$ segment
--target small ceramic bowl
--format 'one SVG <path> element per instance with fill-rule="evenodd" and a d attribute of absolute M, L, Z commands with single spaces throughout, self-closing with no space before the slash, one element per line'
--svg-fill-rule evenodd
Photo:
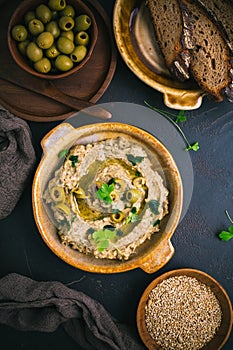
<path fill-rule="evenodd" d="M 82 61 L 78 63 L 74 63 L 73 68 L 67 71 L 63 72 L 59 72 L 57 71 L 53 73 L 52 70 L 47 73 L 41 73 L 35 70 L 33 66 L 25 55 L 21 54 L 17 46 L 17 41 L 12 38 L 12 29 L 14 25 L 20 24 L 24 24 L 24 15 L 29 11 L 34 9 L 41 4 L 48 4 L 40 0 L 32 0 L 26 1 L 26 0 L 21 2 L 14 12 L 9 23 L 8 28 L 8 46 L 11 54 L 13 58 L 17 65 L 27 72 L 37 77 L 45 79 L 58 79 L 66 77 L 74 73 L 83 68 L 88 61 L 91 57 L 97 40 L 98 34 L 98 28 L 93 14 L 91 9 L 83 2 L 79 0 L 67 0 L 65 4 L 73 6 L 77 15 L 84 14 L 88 15 L 91 19 L 91 25 L 87 32 L 90 38 L 90 41 L 87 47 L 87 53 L 85 57 Z"/>
<path fill-rule="evenodd" d="M 172 157 L 163 144 L 150 134 L 141 129 L 127 124 L 110 122 L 98 123 L 75 128 L 70 123 L 63 123 L 50 131 L 42 140 L 42 146 L 44 153 L 35 175 L 33 183 L 32 194 L 33 210 L 36 223 L 40 233 L 43 239 L 48 246 L 56 255 L 69 264 L 83 270 L 96 273 L 116 273 L 134 269 L 139 267 L 148 273 L 156 271 L 166 264 L 172 257 L 174 253 L 174 249 L 171 243 L 171 238 L 177 226 L 179 221 L 183 203 L 183 190 L 181 178 L 177 167 Z M 149 147 L 153 154 L 153 159 L 159 161 L 162 175 L 169 191 L 168 204 L 169 213 L 161 220 L 160 230 L 158 234 L 153 234 L 150 239 L 146 241 L 138 247 L 136 251 L 129 259 L 124 261 L 104 258 L 95 258 L 94 255 L 82 253 L 62 244 L 60 240 L 54 223 L 49 216 L 42 200 L 42 195 L 47 187 L 48 181 L 54 176 L 54 172 L 58 167 L 58 155 L 62 151 L 69 149 L 75 143 L 79 143 L 86 144 L 116 137 L 121 135 L 132 138 L 144 146 Z"/>
<path fill-rule="evenodd" d="M 227 341 L 230 335 L 232 327 L 233 318 L 232 307 L 230 299 L 226 292 L 220 284 L 213 278 L 209 275 L 202 271 L 188 268 L 173 270 L 162 275 L 158 277 L 150 283 L 143 293 L 139 302 L 137 312 L 137 325 L 139 334 L 143 342 L 149 350 L 160 350 L 161 348 L 155 341 L 151 336 L 147 328 L 145 318 L 145 308 L 147 304 L 149 295 L 154 288 L 162 282 L 172 277 L 179 276 L 186 276 L 194 278 L 200 282 L 208 286 L 218 299 L 222 312 L 222 319 L 220 327 L 214 336 L 211 341 L 201 348 L 203 350 L 220 350 Z"/>

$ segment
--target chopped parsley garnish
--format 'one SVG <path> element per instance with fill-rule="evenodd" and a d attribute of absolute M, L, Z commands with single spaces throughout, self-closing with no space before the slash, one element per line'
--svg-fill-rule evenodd
<path fill-rule="evenodd" d="M 152 213 L 157 214 L 159 214 L 158 207 L 159 209 L 159 201 L 157 200 L 152 200 L 148 202 L 149 207 Z"/>
<path fill-rule="evenodd" d="M 126 219 L 126 224 L 127 224 L 131 222 L 134 223 L 132 222 L 137 222 L 139 219 L 137 212 L 137 209 L 134 207 L 133 206 L 127 218 Z"/>
<path fill-rule="evenodd" d="M 97 245 L 97 248 L 99 252 L 101 252 L 109 247 L 109 242 L 113 239 L 114 239 L 116 235 L 116 231 L 111 230 L 107 229 L 100 229 L 96 231 L 95 231 L 92 236 L 94 240 L 94 241 Z"/>
<path fill-rule="evenodd" d="M 75 167 L 76 163 L 78 163 L 78 156 L 76 155 L 71 155 L 69 158 L 69 159 L 72 163 L 72 167 Z"/>
<path fill-rule="evenodd" d="M 134 166 L 137 164 L 142 162 L 144 158 L 145 157 L 139 156 L 135 156 L 131 154 L 126 154 L 128 161 L 132 163 L 133 167 Z"/>
<path fill-rule="evenodd" d="M 101 185 L 101 186 L 96 192 L 97 197 L 101 200 L 103 200 L 107 203 L 112 203 L 113 200 L 110 194 L 113 192 L 115 186 L 114 183 L 112 183 L 109 185 L 106 183 L 105 183 Z"/>
<path fill-rule="evenodd" d="M 157 220 L 153 223 L 153 227 L 154 227 L 160 224 L 160 220 L 159 219 Z"/>
<path fill-rule="evenodd" d="M 67 149 L 60 151 L 58 155 L 59 158 L 63 158 L 64 157 L 68 154 L 69 150 Z"/>

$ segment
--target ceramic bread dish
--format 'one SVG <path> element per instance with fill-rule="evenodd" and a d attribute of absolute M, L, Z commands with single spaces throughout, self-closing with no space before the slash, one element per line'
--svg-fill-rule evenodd
<path fill-rule="evenodd" d="M 202 271 L 189 268 L 184 268 L 170 271 L 158 277 L 150 283 L 143 293 L 138 305 L 137 316 L 137 325 L 139 334 L 146 347 L 150 350 L 154 350 L 165 349 L 164 344 L 159 343 L 160 334 L 165 331 L 162 342 L 170 341 L 169 349 L 184 349 L 191 348 L 187 345 L 187 341 L 195 341 L 199 342 L 202 337 L 198 337 L 192 326 L 189 330 L 188 336 L 185 336 L 185 326 L 195 324 L 196 329 L 200 326 L 199 331 L 202 335 L 206 332 L 205 322 L 208 321 L 207 333 L 211 330 L 210 324 L 215 318 L 214 314 L 218 316 L 218 310 L 219 308 L 220 320 L 217 328 L 211 328 L 214 330 L 210 340 L 203 346 L 199 347 L 192 344 L 192 349 L 213 350 L 220 350 L 226 343 L 231 333 L 233 317 L 231 301 L 228 295 L 224 289 L 213 277 Z M 163 296 L 167 297 L 166 306 L 163 304 L 164 311 L 161 312 L 161 323 L 159 320 L 157 325 L 153 324 L 154 328 L 150 326 L 150 319 L 152 318 L 153 312 L 157 313 L 162 299 L 165 300 Z M 186 305 L 186 310 L 189 309 L 185 316 L 184 308 L 181 313 L 184 303 L 190 301 Z M 168 332 L 173 322 L 173 330 L 169 336 Z M 201 296 L 205 295 L 202 300 L 198 294 L 201 290 Z M 199 298 L 198 303 L 196 303 L 195 297 Z M 183 316 L 187 318 L 184 326 L 184 320 Z M 173 304 L 173 310 L 168 310 Z M 205 310 L 211 311 L 207 314 Z M 173 315 L 173 319 L 171 322 L 171 315 Z M 214 304 L 215 311 L 212 310 Z M 191 322 L 194 317 L 195 321 Z M 202 309 L 201 314 L 199 308 Z M 157 316 L 154 316 L 155 321 Z M 210 319 L 207 318 L 211 315 Z M 177 306 L 179 310 L 176 310 Z M 167 325 L 164 329 L 165 324 Z"/>
<path fill-rule="evenodd" d="M 206 10 L 210 5 L 203 6 L 203 1 L 166 1 L 143 0 L 139 1 L 130 0 L 126 3 L 122 0 L 116 0 L 113 19 L 113 24 L 116 41 L 119 51 L 126 64 L 139 79 L 163 94 L 165 106 L 176 109 L 195 109 L 201 106 L 203 95 L 209 96 L 214 102 L 221 102 L 225 98 L 232 102 L 232 79 L 231 46 L 232 20 L 225 13 L 231 13 L 233 8 L 231 2 L 226 2 L 227 10 L 222 8 L 215 2 L 217 9 L 221 8 L 213 17 L 213 11 Z M 224 38 L 225 28 L 229 31 L 229 38 Z M 220 29 L 219 22 L 226 26 Z"/>
<path fill-rule="evenodd" d="M 172 257 L 174 253 L 174 249 L 171 243 L 171 238 L 178 224 L 182 208 L 183 198 L 183 191 L 181 178 L 176 165 L 171 155 L 161 142 L 151 135 L 143 130 L 127 124 L 105 122 L 74 128 L 71 124 L 63 123 L 50 131 L 43 139 L 41 144 L 44 152 L 43 156 L 35 174 L 32 191 L 32 199 L 34 216 L 37 226 L 42 238 L 47 245 L 56 255 L 67 263 L 73 266 L 86 271 L 97 273 L 117 273 L 137 268 L 141 268 L 148 273 L 153 273 L 165 265 Z M 61 240 L 66 241 L 64 235 L 59 236 L 56 225 L 44 204 L 44 193 L 49 186 L 53 188 L 50 182 L 58 168 L 63 164 L 64 160 L 59 159 L 58 156 L 62 152 L 71 148 L 74 144 L 83 149 L 88 148 L 90 144 L 107 143 L 116 139 L 129 139 L 135 142 L 141 147 L 146 147 L 152 158 L 154 163 L 158 165 L 158 172 L 168 191 L 168 212 L 162 219 L 160 223 L 160 230 L 152 234 L 150 238 L 145 240 L 127 259 L 116 259 L 104 254 L 106 250 L 102 249 L 97 257 L 93 254 L 88 253 L 86 248 L 82 251 L 73 248 L 69 245 L 61 243 Z M 66 154 L 66 160 L 71 161 L 71 166 L 78 166 L 78 158 L 73 153 L 69 158 Z M 82 222 L 80 222 L 77 229 L 74 234 L 81 236 L 81 230 Z M 89 212 L 85 218 L 89 220 L 93 213 Z M 116 216 L 118 221 L 120 214 L 113 211 Z M 78 196 L 82 196 L 80 186 Z M 115 187 L 118 182 L 122 181 L 115 179 Z M 136 157 L 139 161 L 145 158 Z M 100 176 L 105 173 L 101 169 Z M 121 227 L 117 232 L 121 235 Z M 126 226 L 131 220 L 127 219 Z M 64 163 L 64 168 L 68 164 Z M 140 233 L 144 233 L 143 228 Z M 118 154 L 118 148 L 115 153 Z M 116 163 L 122 163 L 120 160 Z M 154 204 L 155 200 L 150 202 Z M 96 224 L 95 220 L 92 225 Z M 131 173 L 130 168 L 128 173 Z"/>
<path fill-rule="evenodd" d="M 126 2 L 122 0 L 117 0 L 115 3 L 113 18 L 113 23 L 114 33 L 118 49 L 123 59 L 127 65 L 138 78 L 148 85 L 162 93 L 164 98 L 164 104 L 171 108 L 191 110 L 200 107 L 204 93 L 195 83 L 182 83 L 177 81 L 172 78 L 167 69 L 155 38 L 151 21 L 149 17 L 149 13 L 143 1 L 130 0 Z"/>
<path fill-rule="evenodd" d="M 71 0 L 60 2 L 65 9 L 71 6 L 75 13 L 69 11 L 63 15 L 61 10 L 54 10 L 50 9 L 50 1 L 44 2 L 40 0 L 30 0 L 21 2 L 14 12 L 9 23 L 7 36 L 8 38 L 8 45 L 11 55 L 18 66 L 30 74 L 43 79 L 58 79 L 67 77 L 76 72 L 84 67 L 91 57 L 98 38 L 98 29 L 94 15 L 91 9 L 83 2 L 79 0 Z M 35 55 L 41 48 L 43 59 L 49 59 L 51 66 L 51 70 L 46 73 L 41 72 L 41 64 L 39 70 L 35 69 L 34 65 L 39 64 L 40 59 L 36 60 L 39 55 Z M 23 25 L 26 29 L 28 33 L 27 37 L 23 42 L 14 40 L 13 35 L 14 27 L 18 25 Z M 86 29 L 76 29 L 76 18 L 81 15 L 86 15 L 90 24 L 89 28 L 85 22 Z M 48 34 L 53 37 L 53 44 L 47 48 L 48 39 L 38 38 L 45 33 Z M 32 26 L 33 19 L 24 20 L 31 11 L 35 13 L 35 22 Z M 18 46 L 29 40 L 28 48 L 33 43 L 30 50 L 24 49 L 22 45 L 20 51 Z M 49 10 L 53 13 L 57 14 L 48 21 L 46 14 Z M 38 26 L 43 26 L 43 32 L 38 35 Z M 76 37 L 79 32 L 79 43 L 76 42 Z M 40 10 L 41 5 L 47 8 Z M 25 51 L 30 53 L 31 60 Z M 44 67 L 48 64 L 43 63 L 42 69 Z M 60 63 L 54 63 L 58 59 Z M 73 62 L 73 66 L 71 68 L 71 62 Z M 61 53 L 57 56 L 56 52 Z M 84 57 L 82 60 L 80 54 Z M 87 40 L 85 44 L 83 40 Z M 63 17 L 64 20 L 59 20 Z"/>

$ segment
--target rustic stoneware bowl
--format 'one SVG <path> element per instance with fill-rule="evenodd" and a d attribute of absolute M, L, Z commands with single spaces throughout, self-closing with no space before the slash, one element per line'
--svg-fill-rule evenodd
<path fill-rule="evenodd" d="M 148 10 L 145 6 L 145 1 L 141 0 L 116 0 L 114 8 L 113 21 L 114 34 L 119 51 L 123 59 L 129 68 L 138 78 L 151 87 L 163 94 L 164 101 L 165 105 L 171 108 L 191 110 L 200 107 L 204 93 L 195 83 L 189 82 L 182 83 L 173 79 L 166 67 L 154 35 L 154 30 L 150 19 Z"/>
<path fill-rule="evenodd" d="M 212 340 L 207 344 L 200 349 L 205 350 L 220 350 L 224 345 L 227 341 L 230 335 L 232 327 L 233 318 L 232 307 L 230 299 L 228 295 L 222 286 L 213 278 L 209 275 L 202 271 L 188 268 L 182 268 L 184 269 L 179 269 L 168 272 L 158 277 L 150 283 L 143 293 L 139 302 L 137 312 L 137 325 L 139 334 L 142 340 L 146 347 L 150 350 L 159 350 L 162 348 L 157 345 L 153 339 L 148 332 L 145 321 L 145 307 L 147 303 L 150 292 L 159 284 L 163 281 L 171 277 L 184 275 L 195 278 L 200 282 L 205 284 L 210 287 L 212 291 L 215 295 L 219 301 L 222 311 L 222 321 L 221 325 L 219 329 Z"/>
<path fill-rule="evenodd" d="M 182 208 L 183 198 L 183 189 L 180 175 L 176 165 L 172 157 L 166 148 L 153 136 L 143 130 L 127 124 L 106 122 L 107 123 L 98 123 L 75 128 L 71 124 L 63 123 L 51 130 L 42 140 L 42 146 L 44 154 L 35 174 L 32 191 L 32 198 L 34 215 L 37 226 L 43 239 L 48 246 L 56 255 L 69 264 L 86 271 L 97 273 L 116 273 L 134 269 L 139 267 L 148 273 L 151 273 L 159 269 L 167 263 L 172 257 L 175 252 L 170 240 L 178 224 Z M 151 239 L 143 243 L 129 260 L 123 261 L 107 259 L 97 259 L 91 255 L 86 255 L 61 244 L 54 225 L 48 215 L 42 200 L 42 194 L 48 182 L 53 175 L 55 170 L 58 166 L 58 156 L 59 152 L 65 149 L 69 149 L 75 142 L 82 143 L 90 143 L 120 135 L 128 135 L 150 148 L 154 156 L 159 160 L 163 174 L 162 175 L 169 191 L 169 213 L 165 216 L 161 222 L 160 233 L 152 235 Z"/>
<path fill-rule="evenodd" d="M 9 49 L 12 56 L 17 65 L 27 72 L 37 77 L 45 79 L 57 79 L 66 77 L 76 72 L 81 69 L 88 62 L 91 57 L 97 40 L 98 34 L 98 28 L 92 11 L 85 3 L 80 0 L 67 0 L 66 3 L 73 6 L 77 14 L 87 14 L 91 18 L 92 24 L 88 32 L 90 35 L 90 42 L 88 48 L 87 54 L 83 60 L 79 64 L 74 64 L 73 68 L 68 71 L 64 72 L 56 73 L 50 73 L 45 74 L 37 72 L 32 66 L 30 66 L 29 60 L 25 56 L 21 54 L 17 47 L 17 43 L 12 37 L 11 32 L 14 25 L 21 24 L 23 23 L 23 18 L 26 12 L 35 8 L 42 3 L 46 4 L 48 3 L 41 0 L 24 0 L 16 9 L 13 14 L 9 23 L 7 36 Z"/>

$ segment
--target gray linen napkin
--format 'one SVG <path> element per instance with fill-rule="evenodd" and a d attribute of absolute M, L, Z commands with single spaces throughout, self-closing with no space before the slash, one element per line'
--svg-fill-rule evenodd
<path fill-rule="evenodd" d="M 7 217 L 14 209 L 26 185 L 26 182 L 35 162 L 35 154 L 31 139 L 31 133 L 28 124 L 23 120 L 13 115 L 0 106 L 0 219 Z"/>
<path fill-rule="evenodd" d="M 61 324 L 67 333 L 81 346 L 86 350 L 142 350 L 146 348 L 140 346 L 126 328 L 116 322 L 101 304 L 83 293 L 69 288 L 57 281 L 51 282 L 39 282 L 18 274 L 12 273 L 0 279 L 0 323 L 25 331 L 33 331 L 54 332 Z"/>

